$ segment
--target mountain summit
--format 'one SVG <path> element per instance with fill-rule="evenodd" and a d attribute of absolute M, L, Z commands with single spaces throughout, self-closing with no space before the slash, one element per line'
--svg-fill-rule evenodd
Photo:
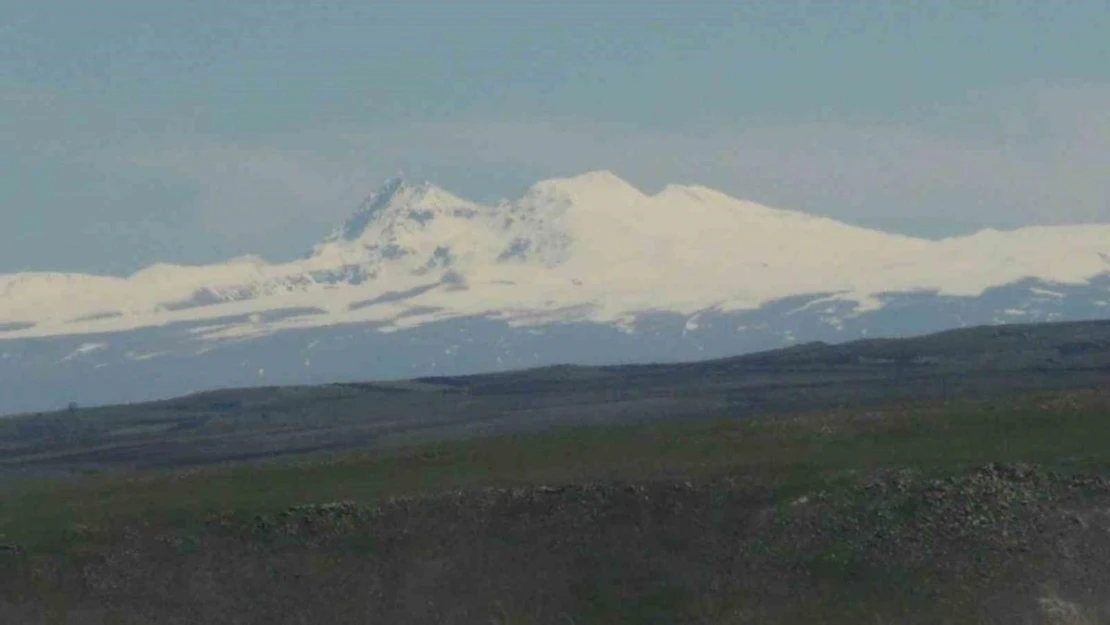
<path fill-rule="evenodd" d="M 465 206 L 469 203 L 428 182 L 414 185 L 399 176 L 388 180 L 376 191 L 369 196 L 352 216 L 326 239 L 325 243 L 341 241 L 355 241 L 372 236 L 367 230 L 376 223 L 384 220 L 397 221 L 402 213 L 408 212 L 408 216 L 416 219 L 427 218 L 429 213 L 445 208 Z"/>

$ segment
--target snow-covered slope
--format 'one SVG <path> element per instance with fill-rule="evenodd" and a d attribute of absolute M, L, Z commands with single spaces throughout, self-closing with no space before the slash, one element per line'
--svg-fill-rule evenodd
<path fill-rule="evenodd" d="M 432 185 L 391 180 L 299 261 L 274 265 L 251 255 L 211 266 L 154 265 L 127 277 L 34 273 L 0 276 L 0 413 L 61 408 L 73 400 L 85 405 L 154 399 L 220 387 L 266 384 L 301 384 L 459 374 L 561 363 L 593 364 L 689 360 L 737 354 L 804 341 L 921 334 L 960 326 L 1110 317 L 1110 226 L 1098 225 L 993 231 L 939 241 L 892 235 L 739 200 L 704 187 L 671 185 L 650 196 L 605 171 L 537 183 L 519 199 L 488 205 L 467 201 Z"/>
<path fill-rule="evenodd" d="M 155 265 L 126 278 L 69 274 L 21 274 L 0 276 L 0 339 L 110 333 L 166 324 L 238 317 L 205 335 L 214 338 L 257 335 L 291 329 L 376 321 L 387 330 L 463 316 L 482 315 L 525 325 L 570 320 L 621 324 L 645 311 L 694 312 L 752 310 L 784 297 L 828 292 L 860 311 L 875 310 L 884 293 L 932 291 L 940 295 L 970 296 L 1027 278 L 1075 285 L 1110 272 L 1110 226 L 1041 227 L 1008 232 L 984 231 L 971 236 L 936 241 L 886 234 L 800 213 L 765 207 L 698 186 L 671 186 L 648 196 L 609 172 L 592 172 L 580 176 L 539 182 L 517 200 L 488 205 L 468 201 L 432 185 L 390 180 L 345 223 L 296 262 L 275 265 L 250 256 L 211 266 Z"/>

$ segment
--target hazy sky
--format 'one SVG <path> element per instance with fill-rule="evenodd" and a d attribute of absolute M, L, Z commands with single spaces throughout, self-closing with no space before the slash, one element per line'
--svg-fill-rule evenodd
<path fill-rule="evenodd" d="M 748 199 L 888 230 L 935 237 L 992 227 L 1110 221 L 1110 4 L 1107 0 L 733 1 L 476 2 L 252 0 L 0 0 L 0 272 L 47 270 L 127 273 L 153 261 L 206 262 L 252 252 L 280 261 L 300 255 L 354 210 L 361 197 L 398 170 L 480 201 L 515 196 L 536 180 L 604 168 L 651 192 L 670 182 L 705 184 Z"/>

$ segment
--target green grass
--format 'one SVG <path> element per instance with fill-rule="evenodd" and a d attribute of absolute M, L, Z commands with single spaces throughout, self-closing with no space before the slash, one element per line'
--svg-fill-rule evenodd
<path fill-rule="evenodd" d="M 671 423 L 660 425 L 560 429 L 551 432 L 419 446 L 386 452 L 365 452 L 317 457 L 294 463 L 205 468 L 198 470 L 98 476 L 65 481 L 32 481 L 9 486 L 0 495 L 0 539 L 33 550 L 54 550 L 75 527 L 106 528 L 128 524 L 188 524 L 225 510 L 261 513 L 309 503 L 344 500 L 372 503 L 387 497 L 490 486 L 616 480 L 698 479 L 732 475 L 781 489 L 783 494 L 813 488 L 819 483 L 881 468 L 911 467 L 924 472 L 946 473 L 993 461 L 1037 463 L 1075 469 L 1110 466 L 1110 401 L 1095 393 L 1072 392 L 1029 396 L 1007 401 L 921 405 L 857 412 L 845 410 L 774 420 Z"/>
<path fill-rule="evenodd" d="M 1090 391 L 1025 396 L 1011 400 L 899 406 L 863 411 L 839 410 L 775 419 L 582 428 L 308 458 L 298 462 L 97 476 L 67 481 L 22 482 L 0 492 L 0 543 L 16 543 L 28 551 L 11 559 L 0 552 L 0 621 L 36 623 L 252 622 L 681 623 L 864 623 L 1059 622 L 1037 616 L 1045 582 L 1058 583 L 1062 604 L 1094 610 L 1110 570 L 1110 483 L 1087 487 L 1085 479 L 1110 467 L 1110 396 Z M 458 490 L 453 496 L 407 501 L 392 497 Z M 569 485 L 564 489 L 496 488 L 537 485 Z M 299 506 L 341 500 L 367 505 Z"/>

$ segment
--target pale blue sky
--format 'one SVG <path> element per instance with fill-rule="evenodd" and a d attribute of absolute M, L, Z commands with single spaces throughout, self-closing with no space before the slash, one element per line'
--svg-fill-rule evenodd
<path fill-rule="evenodd" d="M 745 198 L 888 230 L 936 237 L 991 227 L 1110 221 L 1110 1 L 976 1 L 548 2 L 329 2 L 301 0 L 0 0 L 0 271 L 51 270 L 127 273 L 156 260 L 203 263 L 254 251 L 278 261 L 298 256 L 353 210 L 360 197 L 398 169 L 478 200 L 514 196 L 536 179 L 608 168 L 649 192 L 669 182 L 705 184 Z"/>

